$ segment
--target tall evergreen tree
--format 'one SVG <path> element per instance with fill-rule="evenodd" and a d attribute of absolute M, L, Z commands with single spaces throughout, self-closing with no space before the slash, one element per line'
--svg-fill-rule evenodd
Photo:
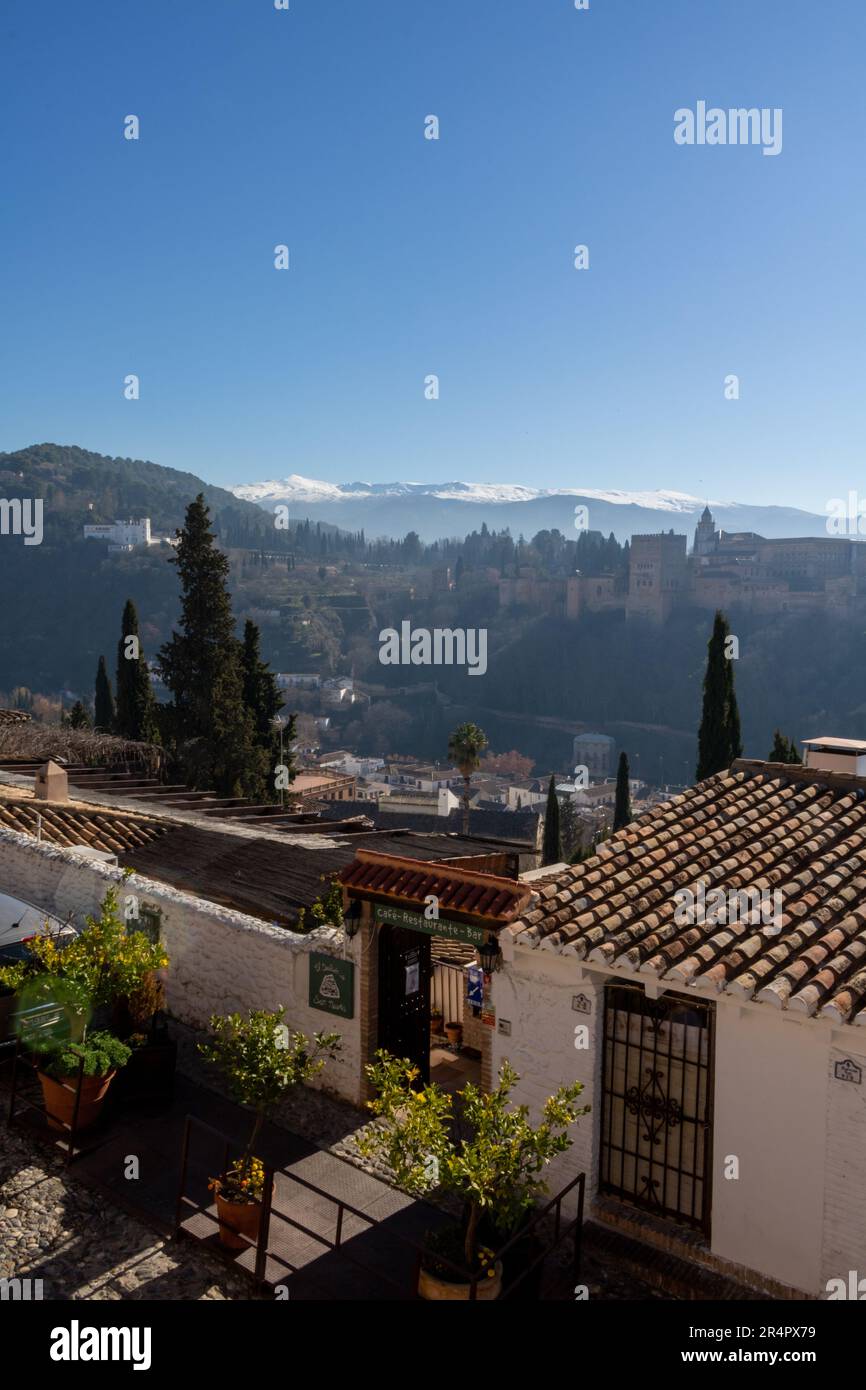
<path fill-rule="evenodd" d="M 774 732 L 774 740 L 768 761 L 787 764 L 801 764 L 802 760 L 797 750 L 793 739 L 790 740 L 777 728 Z"/>
<path fill-rule="evenodd" d="M 140 643 L 137 611 L 132 601 L 127 599 L 122 616 L 122 632 L 117 651 L 116 686 L 117 690 L 115 724 L 117 733 L 126 738 L 137 741 L 153 742 L 158 740 L 155 702 L 146 660 Z"/>
<path fill-rule="evenodd" d="M 284 701 L 275 676 L 271 671 L 269 665 L 261 660 L 259 628 L 249 619 L 245 621 L 241 659 L 244 703 L 251 714 L 257 740 L 269 746 L 273 736 L 273 720 L 283 706 Z"/>
<path fill-rule="evenodd" d="M 227 583 L 229 560 L 216 546 L 203 493 L 188 506 L 173 563 L 177 564 L 182 590 L 180 625 L 160 651 L 159 660 L 163 681 L 171 693 L 170 725 L 173 751 L 183 775 L 195 786 L 211 786 L 225 796 L 247 795 L 258 799 L 269 791 L 268 757 L 255 741 L 254 721 L 243 700 L 242 647 L 236 636 Z"/>
<path fill-rule="evenodd" d="M 266 753 L 270 769 L 279 765 L 287 769 L 289 782 L 293 780 L 296 772 L 293 747 L 296 737 L 296 715 L 284 719 L 282 730 L 275 722 L 285 701 L 268 664 L 261 660 L 259 628 L 249 619 L 245 622 L 241 661 L 244 705 L 252 718 L 255 743 Z M 275 780 L 272 776 L 269 785 L 269 799 L 277 799 Z"/>
<path fill-rule="evenodd" d="M 619 757 L 617 772 L 613 827 L 614 833 L 628 824 L 633 818 L 630 798 L 629 767 L 627 756 L 623 750 Z"/>
<path fill-rule="evenodd" d="M 542 852 L 542 865 L 545 866 L 562 862 L 562 850 L 559 801 L 556 791 L 555 778 L 552 774 L 550 779 L 545 813 Z"/>
<path fill-rule="evenodd" d="M 74 703 L 69 712 L 64 714 L 62 722 L 74 729 L 86 729 L 91 727 L 91 721 L 86 706 L 79 700 Z"/>
<path fill-rule="evenodd" d="M 569 796 L 563 799 L 559 804 L 562 856 L 565 861 L 571 862 L 571 857 L 579 845 L 581 829 L 575 809 L 573 799 Z"/>
<path fill-rule="evenodd" d="M 104 656 L 100 654 L 95 681 L 95 703 L 94 726 L 98 731 L 109 733 L 113 731 L 115 722 L 115 705 Z"/>
<path fill-rule="evenodd" d="M 708 643 L 708 656 L 703 688 L 703 708 L 698 740 L 699 744 L 696 780 L 700 781 L 728 767 L 742 752 L 739 714 L 734 687 L 733 660 L 725 654 L 726 641 L 730 634 L 729 625 L 723 613 L 716 611 L 712 635 Z"/>

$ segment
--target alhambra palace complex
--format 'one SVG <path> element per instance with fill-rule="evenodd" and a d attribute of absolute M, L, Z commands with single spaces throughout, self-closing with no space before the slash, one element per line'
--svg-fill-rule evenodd
<path fill-rule="evenodd" d="M 708 506 L 696 527 L 692 552 L 687 554 L 687 537 L 669 532 L 631 537 L 627 589 L 621 577 L 615 575 L 587 576 L 578 574 L 562 579 L 542 579 L 529 566 L 516 577 L 500 580 L 500 606 L 526 605 L 552 611 L 561 610 L 567 618 L 576 619 L 586 612 L 624 610 L 626 618 L 664 623 L 675 606 L 730 610 L 743 609 L 756 613 L 843 613 L 862 606 L 866 591 L 866 547 L 855 540 L 833 537 L 767 539 L 753 532 L 718 532 Z"/>

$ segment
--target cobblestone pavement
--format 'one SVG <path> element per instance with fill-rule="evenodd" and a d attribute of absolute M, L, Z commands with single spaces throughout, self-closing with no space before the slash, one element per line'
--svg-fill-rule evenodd
<path fill-rule="evenodd" d="M 195 1246 L 168 1241 L 75 1180 L 50 1149 L 4 1126 L 0 1130 L 0 1278 L 42 1279 L 45 1300 L 109 1300 L 132 1299 L 195 1300 L 250 1299 L 252 1284 L 225 1267 L 218 1259 Z"/>
<path fill-rule="evenodd" d="M 45 1299 L 84 1299 L 247 1300 L 255 1296 L 252 1284 L 199 1245 L 171 1242 L 79 1181 L 51 1149 L 0 1123 L 0 1277 L 42 1279 Z M 359 1155 L 356 1136 L 372 1122 L 360 1110 L 323 1092 L 301 1087 L 282 1104 L 275 1120 L 279 1125 L 392 1185 L 394 1177 L 383 1162 Z M 592 1300 L 643 1300 L 664 1297 L 659 1290 L 587 1249 L 581 1276 Z M 199 1084 L 224 1094 L 217 1075 L 196 1055 L 197 1034 L 175 1025 L 181 1070 Z M 574 1297 L 569 1284 L 569 1251 L 564 1245 L 551 1256 L 551 1274 L 557 1285 L 556 1298 Z"/>

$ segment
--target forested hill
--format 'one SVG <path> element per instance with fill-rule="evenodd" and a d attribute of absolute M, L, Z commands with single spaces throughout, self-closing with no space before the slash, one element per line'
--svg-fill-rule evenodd
<path fill-rule="evenodd" d="M 273 521 L 262 509 L 191 474 L 145 461 L 108 457 L 73 446 L 44 443 L 11 453 L 0 453 L 0 497 L 42 498 L 45 540 L 78 538 L 85 523 L 101 523 L 149 515 L 154 531 L 172 535 L 182 523 L 187 504 L 201 491 L 204 495 L 218 529 L 238 531 L 234 544 L 257 544 L 273 538 Z"/>
<path fill-rule="evenodd" d="M 81 448 L 47 443 L 0 455 L 0 497 L 43 499 L 43 539 L 40 545 L 25 545 L 21 536 L 0 535 L 0 689 L 20 685 L 47 692 L 65 687 L 89 692 L 99 654 L 105 654 L 112 670 L 122 607 L 128 597 L 138 606 L 146 652 L 152 657 L 177 617 L 178 582 L 169 547 L 156 545 L 147 552 L 110 554 L 105 545 L 83 539 L 83 525 L 149 516 L 154 534 L 172 536 L 183 523 L 187 505 L 201 491 L 207 500 L 218 537 L 227 545 L 250 547 L 287 545 L 284 533 L 275 532 L 272 518 L 259 508 L 191 474 L 140 460 L 107 457 Z"/>

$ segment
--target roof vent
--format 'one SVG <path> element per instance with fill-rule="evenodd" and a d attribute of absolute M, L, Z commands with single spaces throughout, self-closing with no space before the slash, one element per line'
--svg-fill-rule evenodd
<path fill-rule="evenodd" d="M 803 740 L 805 751 L 805 766 L 813 770 L 848 773 L 860 777 L 866 777 L 866 740 L 848 739 L 825 736 L 816 738 Z"/>

